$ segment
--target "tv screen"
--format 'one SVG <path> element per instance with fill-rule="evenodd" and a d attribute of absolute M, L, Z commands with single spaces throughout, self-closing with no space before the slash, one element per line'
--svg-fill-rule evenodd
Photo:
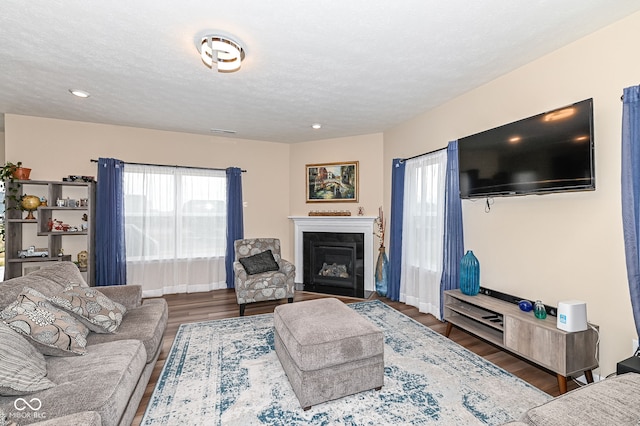
<path fill-rule="evenodd" d="M 593 123 L 593 102 L 591 98 L 583 101 L 511 123 L 473 135 L 459 139 L 458 144 L 460 188 L 460 198 L 471 198 L 518 195 L 567 191 L 595 190 Z"/>

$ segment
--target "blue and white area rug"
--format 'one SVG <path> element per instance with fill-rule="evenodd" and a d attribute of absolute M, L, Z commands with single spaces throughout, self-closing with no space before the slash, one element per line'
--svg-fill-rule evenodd
<path fill-rule="evenodd" d="M 349 306 L 381 328 L 385 336 L 385 372 L 384 385 L 381 391 L 369 391 L 314 406 L 306 412 L 301 409 L 274 350 L 273 315 L 269 314 L 181 325 L 147 408 L 141 425 L 406 425 L 495 425 L 517 419 L 528 409 L 549 400 L 550 396 L 446 338 L 379 301 L 358 302 Z"/>

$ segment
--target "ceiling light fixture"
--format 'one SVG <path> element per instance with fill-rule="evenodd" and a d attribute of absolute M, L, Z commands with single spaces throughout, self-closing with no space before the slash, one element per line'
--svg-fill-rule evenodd
<path fill-rule="evenodd" d="M 323 126 L 322 125 L 318 123 L 313 123 L 311 127 L 314 129 L 318 130 L 319 129 Z"/>
<path fill-rule="evenodd" d="M 82 90 L 73 89 L 69 89 L 69 92 L 75 96 L 78 97 L 83 98 L 87 98 L 91 95 L 87 92 Z"/>
<path fill-rule="evenodd" d="M 218 72 L 228 73 L 237 71 L 240 67 L 242 61 L 245 57 L 245 53 L 243 47 L 237 42 L 227 37 L 219 35 L 208 35 L 203 37 L 197 47 L 203 62 L 206 66 L 212 69 L 216 68 Z"/>

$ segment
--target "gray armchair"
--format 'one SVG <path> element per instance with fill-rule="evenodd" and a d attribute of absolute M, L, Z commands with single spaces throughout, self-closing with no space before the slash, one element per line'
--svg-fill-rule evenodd
<path fill-rule="evenodd" d="M 234 266 L 235 279 L 234 284 L 240 316 L 244 316 L 245 308 L 247 303 L 270 300 L 288 299 L 289 304 L 293 302 L 294 288 L 295 267 L 291 262 L 281 259 L 280 239 L 271 238 L 240 239 L 234 242 L 235 256 Z M 249 274 L 239 259 L 247 258 L 267 251 L 271 250 L 278 269 L 254 274 Z"/>

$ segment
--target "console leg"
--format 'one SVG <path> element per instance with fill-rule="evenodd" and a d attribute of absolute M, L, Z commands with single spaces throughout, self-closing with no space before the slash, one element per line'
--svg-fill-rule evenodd
<path fill-rule="evenodd" d="M 453 325 L 451 324 L 453 323 L 448 322 L 446 326 L 445 334 L 445 337 L 449 337 L 450 334 L 452 330 Z"/>
<path fill-rule="evenodd" d="M 587 383 L 593 383 L 593 377 L 592 370 L 586 370 L 584 373 Z"/>
<path fill-rule="evenodd" d="M 561 375 L 562 374 L 557 374 L 557 377 L 560 394 L 563 394 L 567 392 L 567 384 L 566 377 Z"/>

